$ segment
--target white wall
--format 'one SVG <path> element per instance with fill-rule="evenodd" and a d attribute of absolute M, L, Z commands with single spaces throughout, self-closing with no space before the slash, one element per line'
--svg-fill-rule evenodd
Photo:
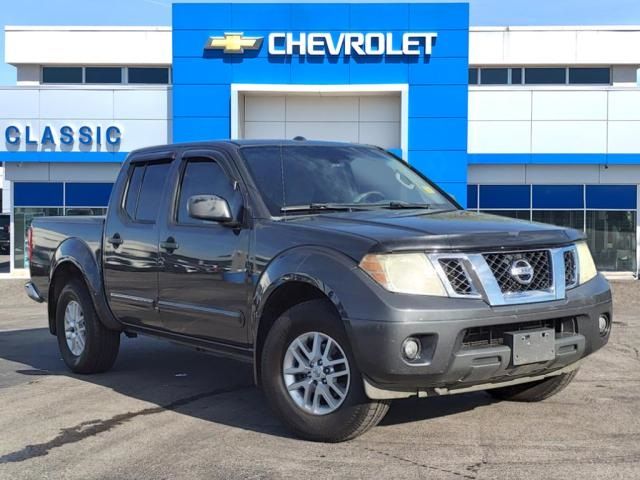
<path fill-rule="evenodd" d="M 122 86 L 105 88 L 97 87 L 61 87 L 40 86 L 36 87 L 0 87 L 0 151 L 118 151 L 127 152 L 141 147 L 171 142 L 170 101 L 170 90 L 168 86 L 138 87 Z M 55 146 L 27 146 L 24 138 L 26 125 L 31 126 L 32 138 L 40 138 L 45 126 L 50 126 L 57 138 L 59 127 L 66 125 L 71 126 L 77 135 L 72 146 L 61 145 L 59 140 Z M 116 125 L 121 130 L 121 143 L 116 147 L 107 145 L 104 139 L 100 147 L 95 140 L 91 146 L 82 145 L 78 140 L 77 133 L 79 128 L 84 125 L 90 126 L 95 133 L 95 126 L 101 126 L 103 134 L 107 126 Z M 16 125 L 22 131 L 22 140 L 19 146 L 10 145 L 5 141 L 4 132 L 9 125 Z"/>
<path fill-rule="evenodd" d="M 611 165 L 607 166 L 601 165 L 470 165 L 468 171 L 468 183 L 473 184 L 640 184 L 640 165 Z"/>
<path fill-rule="evenodd" d="M 525 27 L 471 27 L 470 32 L 470 44 L 469 61 L 471 65 L 581 65 L 640 65 L 640 26 L 586 26 L 564 27 L 559 26 L 545 27 L 527 26 Z"/>
<path fill-rule="evenodd" d="M 114 182 L 120 170 L 120 163 L 97 163 L 93 164 L 81 163 L 6 163 L 6 178 L 12 181 L 23 182 L 94 182 L 98 183 L 105 182 Z"/>
<path fill-rule="evenodd" d="M 566 87 L 540 88 L 471 87 L 469 94 L 469 118 L 468 151 L 474 153 L 640 153 L 640 89 L 599 88 L 595 89 Z"/>
<path fill-rule="evenodd" d="M 61 26 L 43 27 L 5 26 L 5 62 L 11 64 L 66 65 L 80 64 L 117 65 L 170 65 L 172 60 L 171 27 L 105 27 L 85 26 L 79 27 Z"/>

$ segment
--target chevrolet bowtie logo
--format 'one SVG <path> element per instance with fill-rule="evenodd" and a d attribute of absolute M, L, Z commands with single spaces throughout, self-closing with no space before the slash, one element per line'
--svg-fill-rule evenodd
<path fill-rule="evenodd" d="M 205 49 L 222 49 L 226 53 L 242 54 L 246 50 L 256 50 L 260 48 L 264 37 L 244 37 L 242 33 L 225 33 L 223 37 L 209 37 L 205 45 Z"/>

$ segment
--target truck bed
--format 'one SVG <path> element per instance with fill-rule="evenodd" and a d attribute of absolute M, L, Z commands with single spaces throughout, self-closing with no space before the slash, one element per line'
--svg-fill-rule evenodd
<path fill-rule="evenodd" d="M 34 219 L 31 226 L 32 230 L 32 254 L 30 264 L 31 279 L 44 297 L 48 293 L 51 266 L 54 261 L 54 256 L 59 255 L 59 247 L 65 242 L 73 239 L 74 243 L 80 242 L 84 244 L 92 256 L 95 263 L 100 266 L 103 230 L 105 220 L 105 216 L 62 216 L 58 217 L 39 217 Z"/>

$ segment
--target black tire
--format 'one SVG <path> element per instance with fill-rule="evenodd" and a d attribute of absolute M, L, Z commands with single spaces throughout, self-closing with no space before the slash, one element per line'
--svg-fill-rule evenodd
<path fill-rule="evenodd" d="M 341 442 L 355 438 L 379 423 L 387 412 L 390 401 L 372 401 L 365 395 L 361 374 L 356 365 L 342 322 L 333 305 L 325 300 L 311 300 L 299 304 L 289 309 L 276 320 L 267 337 L 261 354 L 261 383 L 268 402 L 280 420 L 298 436 L 307 440 L 323 442 Z M 341 405 L 333 412 L 323 415 L 316 415 L 304 410 L 296 404 L 287 391 L 283 377 L 283 363 L 287 348 L 293 340 L 307 332 L 319 332 L 329 336 L 340 345 L 348 360 L 350 372 L 350 381 L 346 395 Z"/>
<path fill-rule="evenodd" d="M 558 393 L 568 386 L 577 374 L 577 369 L 571 372 L 558 375 L 534 382 L 487 390 L 490 395 L 497 399 L 502 400 L 524 402 L 537 402 L 542 401 Z"/>
<path fill-rule="evenodd" d="M 113 366 L 118 354 L 120 341 L 120 333 L 106 328 L 99 319 L 85 284 L 77 280 L 71 280 L 62 290 L 58 298 L 56 309 L 56 329 L 59 348 L 65 363 L 74 373 L 87 374 L 105 372 Z M 86 332 L 84 349 L 79 355 L 75 355 L 67 344 L 64 319 L 67 306 L 71 301 L 77 302 L 82 310 Z"/>

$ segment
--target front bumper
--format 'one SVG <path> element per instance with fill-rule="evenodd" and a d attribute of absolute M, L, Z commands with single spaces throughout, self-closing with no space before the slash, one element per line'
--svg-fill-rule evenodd
<path fill-rule="evenodd" d="M 598 275 L 595 279 L 567 292 L 566 299 L 533 304 L 492 307 L 480 300 L 458 299 L 432 299 L 432 308 L 428 307 L 428 301 L 407 295 L 396 295 L 387 297 L 385 314 L 388 321 L 348 319 L 347 326 L 356 361 L 364 376 L 367 393 L 371 398 L 392 398 L 416 395 L 423 396 L 431 392 L 439 394 L 470 390 L 480 385 L 483 389 L 534 380 L 569 370 L 582 358 L 599 349 L 607 343 L 610 334 L 600 335 L 598 321 L 600 314 L 606 314 L 612 322 L 612 306 L 610 288 L 604 277 Z M 544 362 L 513 366 L 511 348 L 504 344 L 492 344 L 477 346 L 462 343 L 467 330 L 481 327 L 500 327 L 508 330 L 510 325 L 564 319 L 572 321 L 573 331 L 555 334 L 555 359 Z M 420 359 L 414 363 L 406 361 L 401 354 L 401 344 L 409 335 L 421 338 L 423 352 Z"/>

